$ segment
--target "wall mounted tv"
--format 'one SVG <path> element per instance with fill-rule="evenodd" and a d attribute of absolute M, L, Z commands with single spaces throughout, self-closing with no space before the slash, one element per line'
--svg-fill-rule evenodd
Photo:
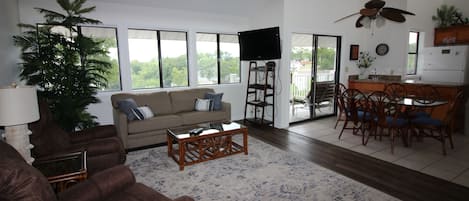
<path fill-rule="evenodd" d="M 280 36 L 279 31 L 279 27 L 274 27 L 270 28 L 238 32 L 239 39 L 240 49 L 240 60 L 248 61 L 259 60 L 263 60 L 280 59 L 281 57 Z"/>

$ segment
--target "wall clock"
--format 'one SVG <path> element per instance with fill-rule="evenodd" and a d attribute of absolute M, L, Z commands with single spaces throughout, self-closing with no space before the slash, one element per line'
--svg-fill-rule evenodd
<path fill-rule="evenodd" d="M 376 51 L 377 55 L 382 56 L 386 55 L 389 51 L 389 46 L 387 44 L 383 43 L 379 44 L 378 44 L 376 48 Z"/>

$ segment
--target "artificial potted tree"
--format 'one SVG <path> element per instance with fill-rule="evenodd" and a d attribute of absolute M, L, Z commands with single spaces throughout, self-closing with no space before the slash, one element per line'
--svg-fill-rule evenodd
<path fill-rule="evenodd" d="M 81 34 L 79 25 L 96 24 L 102 23 L 94 19 L 83 17 L 83 15 L 95 10 L 95 6 L 83 7 L 87 0 L 56 0 L 63 10 L 62 13 L 41 8 L 36 8 L 43 16 L 45 21 L 34 25 L 28 24 L 19 24 L 25 31 L 14 37 L 15 44 L 21 48 L 21 53 L 20 78 L 30 85 L 35 85 L 38 89 L 38 95 L 48 103 L 56 121 L 64 129 L 70 131 L 97 126 L 96 117 L 87 112 L 88 105 L 100 102 L 96 96 L 98 88 L 106 85 L 107 81 L 105 76 L 110 70 L 111 64 L 105 60 L 107 51 L 102 46 L 103 41 L 94 40 Z"/>

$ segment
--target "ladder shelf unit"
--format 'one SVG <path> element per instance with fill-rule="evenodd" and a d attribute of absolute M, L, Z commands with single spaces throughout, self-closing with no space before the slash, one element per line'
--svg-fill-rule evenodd
<path fill-rule="evenodd" d="M 275 62 L 268 62 L 263 66 L 258 66 L 256 61 L 251 61 L 249 64 L 248 85 L 247 86 L 245 107 L 244 116 L 244 120 L 253 123 L 263 125 L 274 126 L 275 115 L 275 71 Z M 266 118 L 266 110 L 271 108 L 272 114 L 270 118 Z M 252 112 L 251 114 L 248 114 L 248 110 Z"/>

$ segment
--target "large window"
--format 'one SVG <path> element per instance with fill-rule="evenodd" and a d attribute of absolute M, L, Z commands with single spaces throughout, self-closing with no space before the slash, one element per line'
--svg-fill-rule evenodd
<path fill-rule="evenodd" d="M 95 59 L 103 60 L 111 63 L 111 68 L 108 74 L 103 75 L 107 80 L 107 86 L 100 89 L 100 90 L 105 91 L 109 91 L 120 90 L 121 88 L 119 64 L 118 44 L 117 39 L 117 32 L 116 28 L 100 27 L 91 27 L 81 26 L 80 28 L 83 35 L 103 42 L 102 44 L 103 48 L 107 50 L 107 55 Z"/>
<path fill-rule="evenodd" d="M 187 38 L 186 32 L 164 31 L 148 30 L 128 29 L 129 53 L 131 70 L 132 86 L 133 89 L 168 87 L 188 86 Z"/>
<path fill-rule="evenodd" d="M 197 33 L 197 54 L 198 76 L 198 84 L 202 85 L 207 84 L 215 84 L 238 83 L 240 82 L 240 73 L 239 50 L 238 35 L 224 34 L 202 33 Z"/>
<path fill-rule="evenodd" d="M 417 32 L 409 32 L 409 36 L 408 53 L 407 70 L 407 74 L 410 75 L 415 75 L 417 71 L 418 53 L 419 47 L 418 49 L 419 43 L 419 33 Z"/>

